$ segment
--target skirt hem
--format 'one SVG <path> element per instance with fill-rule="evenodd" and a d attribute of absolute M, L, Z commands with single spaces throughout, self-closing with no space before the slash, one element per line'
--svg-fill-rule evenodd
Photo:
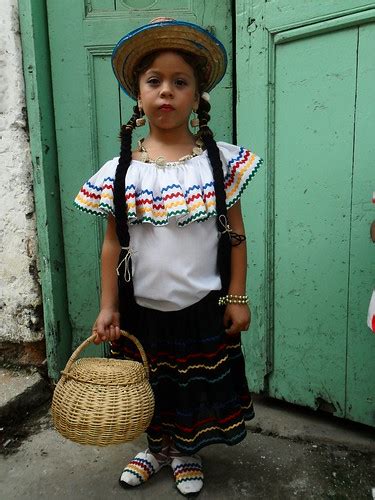
<path fill-rule="evenodd" d="M 219 436 L 210 438 L 206 438 L 199 443 L 191 447 L 183 446 L 178 442 L 174 442 L 172 446 L 182 453 L 186 453 L 187 456 L 193 455 L 197 453 L 204 448 L 208 446 L 217 444 L 221 444 L 229 446 L 234 446 L 238 444 L 245 439 L 247 435 L 247 431 L 246 426 L 242 432 L 238 434 L 231 439 L 225 438 Z M 148 444 L 149 448 L 152 453 L 159 453 L 162 449 L 162 447 L 153 446 L 148 438 Z M 244 417 L 244 422 L 251 421 L 255 416 L 255 412 Z M 173 439 L 175 433 L 166 431 L 165 434 L 169 436 Z"/>

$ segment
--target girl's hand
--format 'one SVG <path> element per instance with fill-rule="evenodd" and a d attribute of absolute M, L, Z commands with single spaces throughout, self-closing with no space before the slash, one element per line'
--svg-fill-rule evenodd
<path fill-rule="evenodd" d="M 226 334 L 232 335 L 239 334 L 240 332 L 248 330 L 251 320 L 251 313 L 249 308 L 247 304 L 227 304 L 224 315 L 224 325 L 226 328 Z"/>
<path fill-rule="evenodd" d="M 95 322 L 93 327 L 93 331 L 96 335 L 94 342 L 95 344 L 99 344 L 104 341 L 111 341 L 120 338 L 120 315 L 118 311 L 114 311 L 110 309 L 102 309 L 99 314 Z"/>

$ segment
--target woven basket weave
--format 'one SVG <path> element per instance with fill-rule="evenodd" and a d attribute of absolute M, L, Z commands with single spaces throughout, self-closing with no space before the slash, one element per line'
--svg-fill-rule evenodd
<path fill-rule="evenodd" d="M 134 342 L 140 352 L 143 363 L 127 360 L 96 358 L 82 358 L 77 360 L 78 355 L 94 340 L 95 334 L 83 342 L 72 354 L 55 389 L 52 402 L 52 417 L 55 428 L 65 437 L 77 443 L 101 446 L 126 442 L 133 440 L 143 433 L 150 424 L 154 410 L 154 397 L 149 381 L 149 369 L 146 355 L 139 341 L 129 333 L 122 331 L 120 332 Z"/>

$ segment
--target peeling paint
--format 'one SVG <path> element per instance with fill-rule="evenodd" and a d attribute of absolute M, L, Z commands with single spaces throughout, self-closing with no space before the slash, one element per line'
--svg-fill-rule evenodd
<path fill-rule="evenodd" d="M 32 180 L 32 166 L 29 146 L 28 125 L 25 102 L 17 0 L 4 0 L 0 5 L 0 140 L 0 183 L 7 188 L 6 209 L 0 214 L 0 230 L 2 235 L 0 250 L 2 256 L 0 268 L 0 299 L 2 318 L 0 326 L 0 341 L 29 342 L 40 340 L 43 336 L 43 319 L 38 271 L 36 262 L 37 256 L 37 243 Z"/>

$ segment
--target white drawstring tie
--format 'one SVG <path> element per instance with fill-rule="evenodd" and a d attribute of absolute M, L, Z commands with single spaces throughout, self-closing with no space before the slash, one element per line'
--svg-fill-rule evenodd
<path fill-rule="evenodd" d="M 219 233 L 222 235 L 226 233 L 228 233 L 230 236 L 232 232 L 232 231 L 227 219 L 226 215 L 222 214 L 219 217 L 219 221 L 222 226 L 224 230 Z"/>
<path fill-rule="evenodd" d="M 125 255 L 118 265 L 116 269 L 117 276 L 119 276 L 120 272 L 119 271 L 120 268 L 123 263 L 125 264 L 124 273 L 124 279 L 126 282 L 130 282 L 132 277 L 131 275 L 130 268 L 130 260 L 132 256 L 135 252 L 129 246 L 127 247 L 121 247 L 121 250 L 123 250 L 127 251 Z"/>

